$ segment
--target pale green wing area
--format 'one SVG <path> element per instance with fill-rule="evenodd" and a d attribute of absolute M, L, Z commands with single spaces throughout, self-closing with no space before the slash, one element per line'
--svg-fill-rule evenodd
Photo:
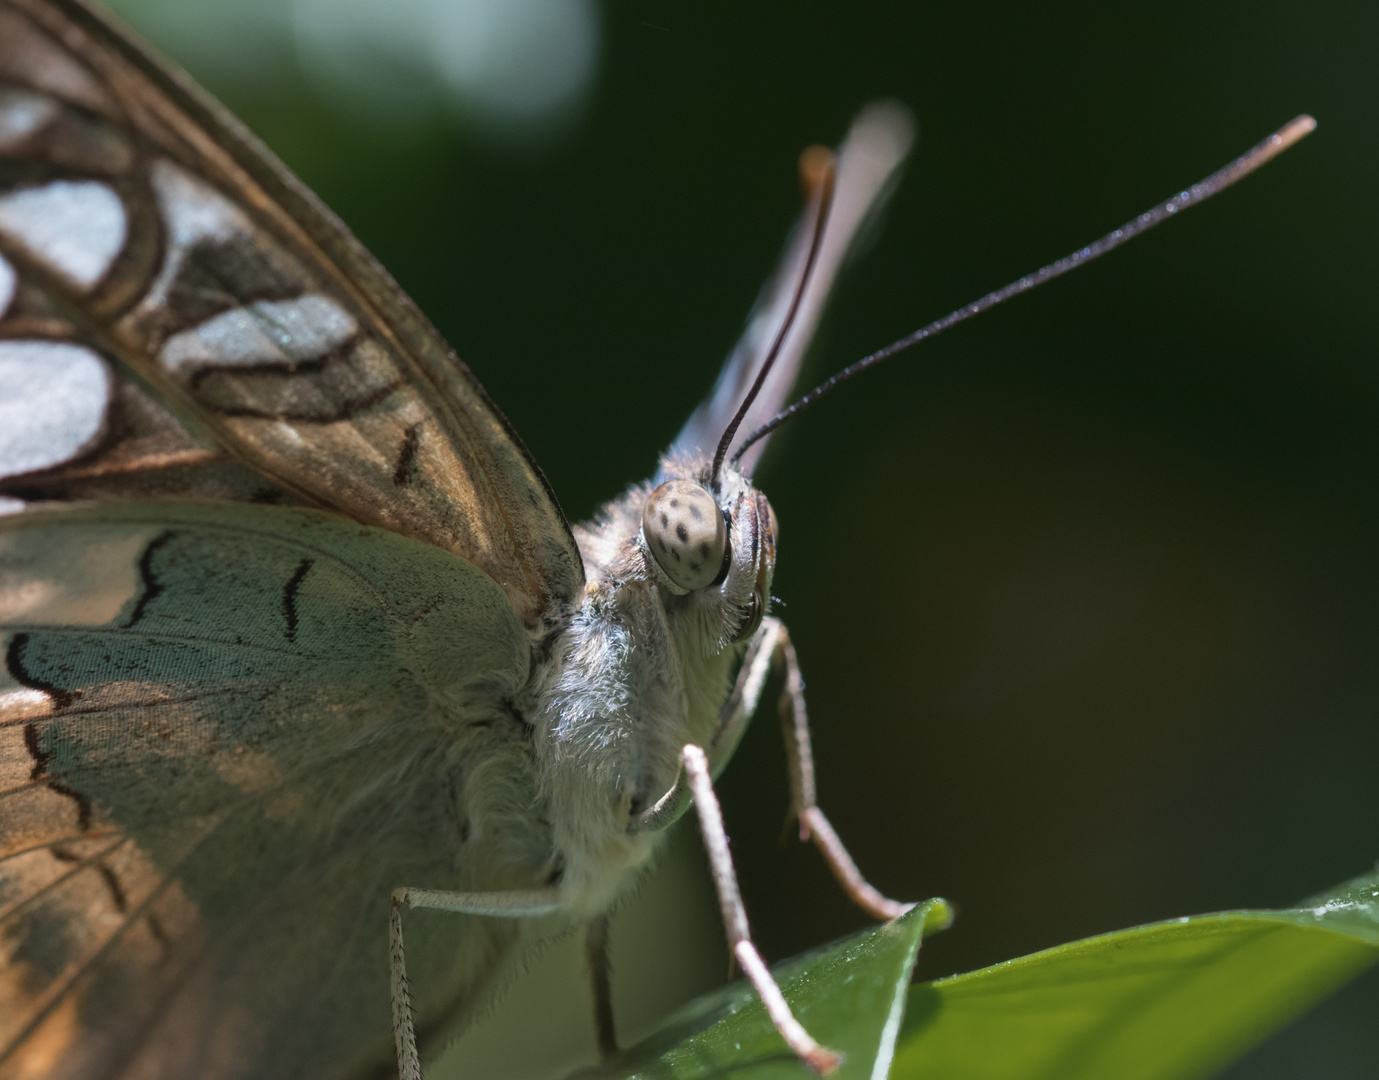
<path fill-rule="evenodd" d="M 1370 873 L 1291 910 L 1231 912 L 1183 918 L 1091 938 L 973 972 L 914 986 L 893 1071 L 893 1080 L 1094 1080 L 1182 1080 L 1207 1076 L 1379 958 L 1379 873 Z"/>
<path fill-rule="evenodd" d="M 386 928 L 389 890 L 399 884 L 452 888 L 531 886 L 546 870 L 550 839 L 512 807 L 532 804 L 530 730 L 510 703 L 528 675 L 530 644 L 508 598 L 482 571 L 437 547 L 316 511 L 182 501 L 25 515 L 0 522 L 0 613 L 4 654 L 0 725 L 0 1076 L 292 1076 L 309 1068 L 330 1076 L 388 1052 Z M 485 920 L 417 919 L 414 968 L 423 1008 L 473 1003 L 498 970 L 518 931 Z"/>

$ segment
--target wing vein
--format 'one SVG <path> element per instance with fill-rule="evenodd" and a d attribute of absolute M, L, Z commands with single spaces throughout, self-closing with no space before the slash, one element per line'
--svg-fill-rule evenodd
<path fill-rule="evenodd" d="M 122 837 L 106 847 L 74 863 L 63 873 L 21 900 L 7 910 L 0 910 L 0 927 L 30 908 L 45 895 L 50 893 L 61 885 L 98 862 L 130 841 L 127 837 Z M 54 842 L 46 846 L 55 848 L 58 842 Z"/>
<path fill-rule="evenodd" d="M 223 822 L 223 818 L 210 824 L 163 876 L 157 885 L 139 905 L 125 914 L 125 918 L 101 946 L 58 981 L 48 993 L 44 1002 L 6 1045 L 0 1048 L 0 1065 L 4 1064 L 41 1025 L 73 990 L 80 979 L 106 958 L 123 939 L 126 933 L 177 880 L 177 873 L 203 842 Z"/>

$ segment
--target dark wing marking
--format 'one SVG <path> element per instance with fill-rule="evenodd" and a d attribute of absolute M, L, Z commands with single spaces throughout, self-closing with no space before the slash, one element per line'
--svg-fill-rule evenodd
<path fill-rule="evenodd" d="M 336 218 L 219 105 L 76 0 L 0 0 L 0 383 L 8 390 L 11 433 L 1 437 L 0 494 L 28 501 L 106 494 L 95 473 L 118 494 L 194 493 L 256 501 L 285 501 L 285 493 L 454 552 L 478 565 L 503 587 L 531 632 L 541 636 L 567 616 L 583 582 L 583 567 L 570 530 L 543 477 L 501 414 L 419 311 Z"/>
<path fill-rule="evenodd" d="M 913 135 L 912 120 L 900 106 L 888 103 L 870 106 L 855 121 L 839 151 L 835 193 L 815 267 L 793 326 L 771 373 L 738 431 L 739 441 L 775 414 L 789 399 L 833 284 L 857 235 L 887 193 L 889 180 L 909 150 Z M 790 305 L 807 256 L 813 222 L 805 219 L 793 231 L 781 260 L 749 316 L 747 328 L 725 364 L 710 395 L 691 416 L 671 447 L 671 457 L 710 458 L 728 423 L 743 400 Z M 750 476 L 769 439 L 763 439 L 748 450 L 739 466 Z"/>
<path fill-rule="evenodd" d="M 145 546 L 138 562 L 138 574 L 140 589 L 138 597 L 124 624 L 126 629 L 137 627 L 148 607 L 163 592 L 163 587 L 156 578 L 154 570 L 154 561 L 162 547 L 169 543 L 177 535 L 171 529 L 159 534 Z"/>
<path fill-rule="evenodd" d="M 23 651 L 29 636 L 20 632 L 10 638 L 6 646 L 6 669 L 20 685 L 48 696 L 57 708 L 69 708 L 79 696 L 79 691 L 69 691 L 47 682 L 26 670 L 23 661 Z M 31 751 L 35 758 L 35 778 L 42 770 L 42 760 L 38 756 L 36 751 Z"/>
<path fill-rule="evenodd" d="M 423 425 L 417 422 L 406 429 L 393 474 L 393 483 L 398 486 L 406 486 L 416 478 L 415 464 Z"/>
<path fill-rule="evenodd" d="M 49 770 L 52 754 L 40 744 L 37 723 L 31 720 L 23 725 L 24 746 L 34 762 L 28 778 L 31 784 L 41 784 L 54 794 L 70 800 L 76 811 L 75 828 L 82 833 L 90 832 L 92 816 L 91 800 L 82 792 L 68 786 L 50 775 Z M 25 683 L 24 674 L 17 666 L 10 671 L 21 684 Z M 52 696 L 55 703 L 64 698 L 71 699 L 74 695 L 59 691 Z M 11 659 L 17 660 L 20 654 L 20 647 L 11 652 Z M 13 639 L 17 643 L 27 639 L 28 635 L 20 634 Z M 34 686 L 30 680 L 26 685 Z"/>
<path fill-rule="evenodd" d="M 304 579 L 314 563 L 313 558 L 302 558 L 283 588 L 282 606 L 286 627 L 286 637 L 289 642 L 295 642 L 299 618 L 297 606 L 297 594 Z"/>

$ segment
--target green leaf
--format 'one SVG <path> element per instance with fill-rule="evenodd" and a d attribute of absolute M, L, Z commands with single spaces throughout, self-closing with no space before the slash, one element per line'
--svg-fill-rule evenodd
<path fill-rule="evenodd" d="M 1376 871 L 1290 910 L 1233 912 L 1180 919 L 1091 938 L 974 972 L 914 986 L 892 1073 L 893 1080 L 993 1080 L 1000 1078 L 1076 1080 L 1161 1080 L 1207 1076 L 1379 958 L 1379 875 Z"/>
<path fill-rule="evenodd" d="M 817 1040 L 844 1055 L 844 1062 L 829 1080 L 862 1080 L 885 1075 L 902 1019 L 908 986 L 922 936 L 948 926 L 952 914 L 944 900 L 929 900 L 898 920 L 780 965 L 772 970 L 794 1013 Z M 760 1080 L 813 1078 L 814 1074 L 794 1057 L 770 1022 L 756 993 L 743 981 L 692 1002 L 651 1037 L 600 1066 L 578 1074 L 583 1080 L 627 1076 L 672 1080 L 706 1077 Z"/>
<path fill-rule="evenodd" d="M 833 1080 L 879 1080 L 888 1073 L 893 1080 L 1103 1080 L 1163 1080 L 1206 1076 L 1379 958 L 1379 875 L 1376 871 L 1289 910 L 1229 912 L 1181 919 L 1094 937 L 978 971 L 914 986 L 906 1008 L 906 989 L 922 936 L 946 926 L 952 916 L 946 902 L 933 899 L 900 919 L 773 969 L 797 1017 L 817 1039 L 846 1056 Z M 741 981 L 688 1005 L 652 1037 L 597 1068 L 579 1074 L 583 1080 L 630 1076 L 651 1080 L 808 1078 L 813 1075 L 790 1054 L 751 988 Z"/>

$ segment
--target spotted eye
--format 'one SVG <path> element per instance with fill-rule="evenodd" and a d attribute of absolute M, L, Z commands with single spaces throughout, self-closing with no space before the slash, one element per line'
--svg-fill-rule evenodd
<path fill-rule="evenodd" d="M 643 533 L 647 547 L 660 567 L 675 585 L 688 592 L 708 586 L 717 578 L 725 556 L 727 540 L 724 516 L 712 495 L 700 485 L 686 480 L 671 480 L 658 486 L 649 496 L 643 511 Z"/>

